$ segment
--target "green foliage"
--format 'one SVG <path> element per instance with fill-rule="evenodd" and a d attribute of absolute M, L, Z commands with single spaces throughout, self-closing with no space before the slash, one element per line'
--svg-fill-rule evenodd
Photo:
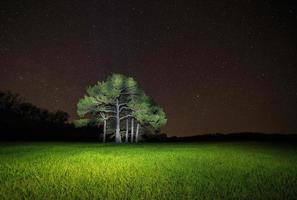
<path fill-rule="evenodd" d="M 80 117 L 91 117 L 95 119 L 103 118 L 103 119 L 111 121 L 110 118 L 113 117 L 113 120 L 117 119 L 116 130 L 119 131 L 121 126 L 120 120 L 125 118 L 132 117 L 136 119 L 138 123 L 143 124 L 148 124 L 155 129 L 160 129 L 167 121 L 165 113 L 161 107 L 149 97 L 143 91 L 135 80 L 131 77 L 127 77 L 123 75 L 119 74 L 113 74 L 105 79 L 107 80 L 101 82 L 97 82 L 94 86 L 89 86 L 87 89 L 87 95 L 82 99 L 80 99 L 77 105 L 77 112 Z M 117 131 L 118 138 L 120 137 Z"/>
<path fill-rule="evenodd" d="M 150 121 L 149 122 L 155 129 L 159 129 L 159 128 L 167 123 L 167 120 L 166 115 L 163 109 L 158 105 L 153 105 L 155 106 L 152 106 L 150 118 L 146 121 Z"/>
<path fill-rule="evenodd" d="M 271 145 L 264 143 L 224 143 L 165 144 L 114 145 L 110 144 L 51 143 L 1 144 L 0 149 L 0 199 L 7 199 L 134 199 L 212 199 L 240 199 L 244 200 L 257 199 L 296 199 L 297 193 L 296 183 L 297 179 L 297 146 L 287 146 L 275 144 Z"/>
<path fill-rule="evenodd" d="M 135 98 L 128 103 L 128 107 L 132 110 L 132 115 L 140 124 L 146 123 L 148 115 L 149 115 L 150 110 L 149 97 L 143 93 L 140 95 L 136 97 L 138 98 Z"/>
<path fill-rule="evenodd" d="M 97 101 L 96 100 L 94 97 L 86 96 L 82 99 L 80 99 L 77 105 L 77 114 L 81 117 L 82 117 L 89 113 L 91 114 L 95 114 L 96 112 Z"/>
<path fill-rule="evenodd" d="M 158 129 L 165 125 L 167 121 L 165 112 L 164 111 L 160 105 L 159 105 L 155 102 L 149 97 L 142 93 L 141 95 L 137 96 L 137 98 L 132 101 L 128 104 L 131 109 L 133 110 L 132 115 L 136 118 L 139 123 L 143 124 L 147 124 L 151 125 L 154 129 Z"/>
<path fill-rule="evenodd" d="M 75 127 L 79 128 L 81 127 L 94 126 L 92 127 L 96 126 L 97 123 L 98 125 L 98 120 L 84 119 L 78 119 L 80 120 L 76 120 L 72 123 L 74 123 Z"/>
<path fill-rule="evenodd" d="M 103 110 L 109 106 L 113 106 L 115 104 L 115 100 L 123 98 L 122 96 L 129 96 L 132 92 L 136 91 L 136 87 L 137 83 L 134 79 L 120 74 L 113 74 L 106 79 L 106 81 L 98 82 L 93 86 L 89 86 L 87 89 L 87 94 L 84 98 L 79 100 L 77 107 L 78 116 L 82 117 L 88 114 L 97 115 L 100 110 Z M 126 95 L 122 95 L 123 92 Z"/>

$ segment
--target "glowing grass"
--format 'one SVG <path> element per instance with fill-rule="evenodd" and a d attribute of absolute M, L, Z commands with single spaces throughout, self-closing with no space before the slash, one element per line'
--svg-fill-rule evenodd
<path fill-rule="evenodd" d="M 294 146 L 272 145 L 261 143 L 208 143 L 186 144 L 150 144 L 128 145 L 99 144 L 39 143 L 21 143 L 17 144 L 2 144 L 0 148 L 0 199 L 295 199 L 297 195 L 297 150 Z"/>

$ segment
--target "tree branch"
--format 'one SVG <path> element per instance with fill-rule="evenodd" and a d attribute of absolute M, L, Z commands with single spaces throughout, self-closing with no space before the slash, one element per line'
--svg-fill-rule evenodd
<path fill-rule="evenodd" d="M 127 103 L 121 103 L 120 102 L 119 107 L 122 106 L 127 105 Z"/>
<path fill-rule="evenodd" d="M 120 120 L 122 120 L 129 117 L 133 117 L 133 115 L 127 115 L 120 118 Z"/>
<path fill-rule="evenodd" d="M 119 112 L 120 110 L 120 112 L 125 109 L 129 110 L 133 110 L 132 109 L 126 106 L 121 108 L 120 108 Z"/>
<path fill-rule="evenodd" d="M 110 116 L 105 119 L 107 120 L 111 118 L 117 118 L 114 116 Z"/>
<path fill-rule="evenodd" d="M 100 109 L 97 111 L 101 112 L 110 113 L 116 113 L 116 111 L 109 110 Z"/>

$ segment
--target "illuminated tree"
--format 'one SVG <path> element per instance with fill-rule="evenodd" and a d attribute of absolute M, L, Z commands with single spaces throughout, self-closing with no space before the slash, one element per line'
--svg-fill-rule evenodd
<path fill-rule="evenodd" d="M 128 142 L 129 134 L 129 118 L 131 121 L 131 143 L 134 139 L 134 120 L 136 120 L 136 130 L 135 141 L 138 142 L 139 138 L 139 130 L 141 124 L 149 124 L 154 127 L 159 127 L 166 123 L 165 112 L 160 108 L 160 112 L 156 112 L 156 104 L 153 100 L 146 96 L 137 83 L 133 78 L 118 74 L 113 74 L 106 79 L 105 81 L 99 82 L 93 86 L 87 88 L 87 93 L 84 98 L 80 99 L 77 105 L 77 112 L 80 117 L 89 117 L 98 121 L 98 123 L 103 123 L 103 143 L 106 139 L 106 132 L 107 122 L 111 119 L 115 120 L 115 139 L 116 143 L 122 143 L 121 130 L 121 121 L 126 119 L 126 125 L 125 142 Z M 87 121 L 82 121 L 81 124 L 85 123 Z"/>
<path fill-rule="evenodd" d="M 127 105 L 131 98 L 135 95 L 137 95 L 133 93 L 136 91 L 137 83 L 133 78 L 127 77 L 123 75 L 118 74 L 114 74 L 105 79 L 107 81 L 99 82 L 95 85 L 88 88 L 87 90 L 87 94 L 84 98 L 80 100 L 77 106 L 78 111 L 78 115 L 81 117 L 85 116 L 89 114 L 95 118 L 102 118 L 104 123 L 104 134 L 103 138 L 105 138 L 106 132 L 106 128 L 107 120 L 114 118 L 116 122 L 115 139 L 116 143 L 121 143 L 120 126 L 122 120 L 131 117 L 131 115 L 125 111 L 129 109 Z"/>
<path fill-rule="evenodd" d="M 133 101 L 129 102 L 129 105 L 131 109 L 133 118 L 135 118 L 137 122 L 136 128 L 135 139 L 135 143 L 139 142 L 139 132 L 141 125 L 148 125 L 152 127 L 156 130 L 160 128 L 164 125 L 165 125 L 167 121 L 165 113 L 161 107 L 155 102 L 150 98 L 143 93 L 142 93 Z M 133 142 L 133 139 L 130 141 Z M 130 136 L 133 137 L 133 135 Z"/>

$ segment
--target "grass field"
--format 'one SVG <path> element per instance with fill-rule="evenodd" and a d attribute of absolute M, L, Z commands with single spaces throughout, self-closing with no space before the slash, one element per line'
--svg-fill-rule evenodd
<path fill-rule="evenodd" d="M 129 145 L 69 143 L 12 143 L 0 144 L 0 199 L 142 199 L 284 199 L 297 199 L 297 147 L 290 145 L 273 144 L 246 142 L 242 143 L 237 142 L 221 143 L 166 144 L 149 144 Z"/>

